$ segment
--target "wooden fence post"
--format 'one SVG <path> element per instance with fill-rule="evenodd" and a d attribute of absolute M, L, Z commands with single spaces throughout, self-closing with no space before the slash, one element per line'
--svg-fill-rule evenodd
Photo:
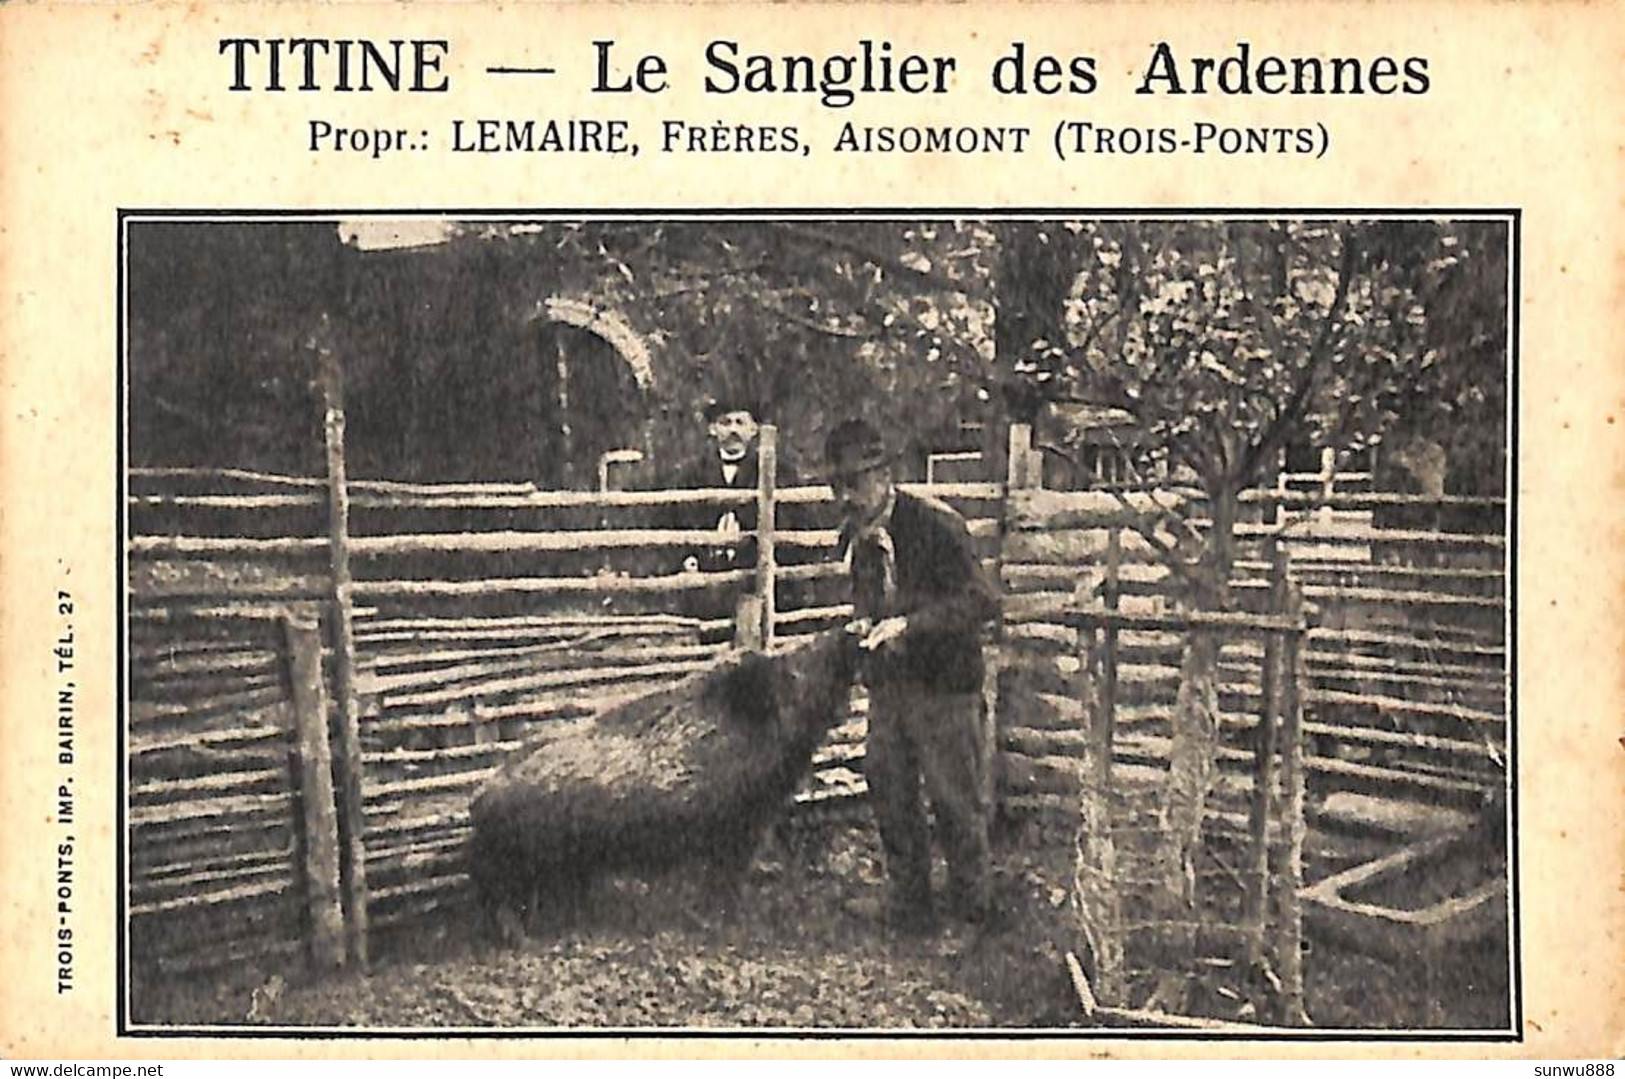
<path fill-rule="evenodd" d="M 1104 721 L 1096 675 L 1101 659 L 1095 628 L 1089 625 L 1078 631 L 1079 689 L 1084 734 L 1079 773 L 1080 784 L 1079 827 L 1076 840 L 1075 886 L 1080 922 L 1093 958 L 1094 991 L 1101 1002 L 1116 1006 L 1125 1003 L 1126 981 L 1114 839 L 1112 829 L 1110 777 L 1112 745 L 1111 734 Z"/>
<path fill-rule="evenodd" d="M 758 437 L 758 460 L 756 590 L 761 600 L 760 623 L 761 649 L 772 649 L 775 635 L 776 603 L 775 591 L 776 571 L 775 529 L 777 438 L 777 428 L 770 424 L 761 426 Z"/>
<path fill-rule="evenodd" d="M 1012 423 L 1009 429 L 1007 472 L 1007 491 L 1038 489 L 1042 487 L 1042 471 L 1039 465 L 1040 459 L 1032 446 L 1032 428 L 1030 424 Z"/>
<path fill-rule="evenodd" d="M 739 595 L 735 606 L 734 619 L 734 645 L 738 648 L 747 651 L 763 651 L 767 648 L 764 638 L 765 625 L 761 597 L 752 592 Z"/>
<path fill-rule="evenodd" d="M 340 864 L 347 911 L 347 931 L 350 954 L 364 967 L 368 962 L 368 905 L 363 838 L 364 820 L 361 787 L 362 773 L 353 630 L 352 584 L 349 562 L 348 511 L 349 505 L 344 446 L 345 428 L 342 373 L 333 345 L 329 318 L 324 312 L 313 346 L 317 353 L 325 407 L 324 430 L 328 479 L 329 533 L 335 681 L 341 731 L 338 767 L 340 777 L 339 824 L 344 856 Z"/>
<path fill-rule="evenodd" d="M 1112 765 L 1112 749 L 1115 739 L 1116 701 L 1118 686 L 1118 628 L 1109 623 L 1103 631 L 1102 668 L 1100 691 L 1101 722 L 1103 726 L 1105 750 L 1103 769 L 1103 781 L 1109 790 Z M 1107 563 L 1102 592 L 1105 607 L 1108 611 L 1117 612 L 1120 606 L 1121 529 L 1114 527 L 1108 532 Z"/>
<path fill-rule="evenodd" d="M 309 952 L 312 966 L 321 971 L 342 968 L 346 958 L 340 876 L 339 836 L 335 808 L 329 735 L 328 702 L 322 668 L 322 644 L 317 621 L 309 616 L 284 616 L 283 625 L 289 656 L 291 693 L 294 705 L 300 776 L 300 820 L 306 905 L 310 927 Z"/>
<path fill-rule="evenodd" d="M 1249 822 L 1251 847 L 1245 876 L 1244 923 L 1248 936 L 1249 960 L 1256 963 L 1265 956 L 1268 918 L 1269 844 L 1270 809 L 1275 781 L 1274 758 L 1276 747 L 1277 701 L 1282 650 L 1280 634 L 1270 632 L 1265 634 L 1261 674 L 1261 702 L 1254 742 L 1254 765 Z M 1270 565 L 1270 614 L 1283 614 L 1286 603 L 1287 567 L 1285 553 L 1272 535 L 1264 541 L 1264 556 Z"/>
<path fill-rule="evenodd" d="M 1334 511 L 1330 504 L 1334 491 L 1337 472 L 1337 452 L 1328 446 L 1321 450 L 1321 469 L 1319 474 L 1320 494 L 1323 504 L 1316 514 L 1321 527 L 1328 527 L 1332 524 Z"/>
<path fill-rule="evenodd" d="M 1281 450 L 1277 453 L 1275 465 L 1276 471 L 1275 491 L 1279 497 L 1274 501 L 1273 516 L 1273 524 L 1277 530 L 1285 529 L 1288 520 L 1286 495 L 1290 492 L 1287 477 L 1287 463 L 1285 451 Z"/>
<path fill-rule="evenodd" d="M 1283 755 L 1282 778 L 1285 796 L 1284 819 L 1286 854 L 1281 890 L 1281 928 L 1278 949 L 1287 1024 L 1307 1025 L 1309 1021 L 1305 1009 L 1301 946 L 1302 936 L 1302 913 L 1299 893 L 1303 886 L 1303 849 L 1305 837 L 1305 782 L 1302 720 L 1303 698 L 1308 682 L 1303 649 L 1307 634 L 1303 627 L 1287 632 L 1281 665 L 1282 687 L 1282 719 L 1280 735 Z M 1287 581 L 1285 613 L 1301 624 L 1305 614 L 1301 589 L 1297 582 Z"/>
<path fill-rule="evenodd" d="M 1002 765 L 999 754 L 1000 675 L 1006 651 L 1000 643 L 984 648 L 983 719 L 980 741 L 986 766 L 982 771 L 982 799 L 991 814 L 998 801 L 999 775 Z M 1035 474 L 1031 459 L 1032 427 L 1026 424 L 1014 423 L 1008 429 L 1005 459 L 1006 479 L 1001 516 L 1001 537 L 1007 537 L 1014 492 L 1041 487 L 1041 471 Z M 1005 587 L 1002 568 L 1003 553 L 1001 538 L 998 577 L 993 583 L 1002 595 Z M 1002 629 L 997 636 L 1002 640 Z"/>

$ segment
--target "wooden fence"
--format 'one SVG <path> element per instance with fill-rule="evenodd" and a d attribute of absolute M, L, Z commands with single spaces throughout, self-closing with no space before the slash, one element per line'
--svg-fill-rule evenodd
<path fill-rule="evenodd" d="M 1185 1014 L 1205 1010 L 1190 994 L 1193 963 L 1206 960 L 1232 972 L 1236 988 L 1244 988 L 1248 971 L 1266 968 L 1278 973 L 1280 993 L 1260 995 L 1256 1007 L 1277 1009 L 1276 1022 L 1305 1023 L 1300 890 L 1304 882 L 1305 796 L 1302 726 L 1304 672 L 1301 661 L 1305 631 L 1301 597 L 1277 562 L 1276 613 L 1124 613 L 1110 593 L 1093 610 L 1074 603 L 1046 611 L 1021 602 L 1010 613 L 1013 620 L 1039 617 L 1077 632 L 1077 814 L 1074 909 L 1089 964 L 1072 969 L 1085 1006 Z M 1119 722 L 1120 656 L 1123 634 L 1150 631 L 1257 641 L 1263 653 L 1258 693 L 1246 709 L 1249 735 L 1244 745 L 1221 748 L 1219 775 L 1206 775 L 1201 761 L 1208 732 L 1199 718 L 1175 719 L 1166 733 L 1154 736 Z"/>
<path fill-rule="evenodd" d="M 128 727 L 128 911 L 132 960 L 140 974 L 182 973 L 203 966 L 303 955 L 319 966 L 337 966 L 345 956 L 338 847 L 321 637 L 314 608 L 177 614 L 137 604 L 131 611 Z"/>
<path fill-rule="evenodd" d="M 1309 491 L 1283 484 L 1241 495 L 1249 517 L 1237 526 L 1240 553 L 1230 585 L 1240 610 L 1267 611 L 1280 586 L 1270 575 L 1279 554 L 1304 595 L 1308 623 L 1304 727 L 1310 788 L 1320 798 L 1341 790 L 1473 807 L 1505 783 L 1509 683 L 1506 648 L 1506 548 L 1502 499 L 1336 491 L 1328 474 Z M 1190 490 L 1049 492 L 1036 488 L 1037 467 L 1018 460 L 1027 447 L 1020 433 L 1012 438 L 1012 478 L 1000 566 L 1009 596 L 1097 604 L 1109 597 L 1125 611 L 1150 614 L 1179 610 L 1182 593 L 1155 544 L 1175 545 L 1185 529 L 1205 530 L 1205 505 Z M 1076 791 L 1065 764 L 1046 751 L 1058 743 L 1043 730 L 1077 730 L 1075 637 L 1064 624 L 1030 621 L 1006 627 L 1001 723 L 1006 788 L 1018 806 L 1052 804 L 1057 790 Z M 1178 688 L 1184 637 L 1179 633 L 1125 631 L 1118 646 L 1114 691 L 1121 722 L 1146 734 L 1119 744 L 1118 754 L 1147 762 L 1165 758 L 1162 734 Z M 1262 645 L 1236 639 L 1221 652 L 1220 701 L 1231 760 L 1243 751 L 1261 690 Z M 1457 529 L 1394 527 L 1396 515 L 1403 523 L 1456 521 Z M 1165 520 L 1149 542 L 1141 532 L 1159 516 Z"/>
<path fill-rule="evenodd" d="M 131 910 L 156 940 L 184 941 L 196 917 L 239 900 L 225 893 L 256 878 L 281 927 L 258 934 L 297 952 L 293 913 L 309 928 L 328 881 L 308 878 L 296 832 L 297 725 L 295 655 L 270 630 L 290 617 L 319 634 L 333 785 L 333 830 L 347 954 L 365 959 L 369 927 L 399 925 L 462 899 L 467 799 L 499 759 L 538 725 L 583 715 L 701 669 L 735 631 L 757 642 L 837 624 L 849 614 L 835 546 L 836 511 L 827 486 L 737 491 L 551 492 L 523 483 L 409 484 L 344 477 L 341 420 L 329 419 L 329 477 L 299 478 L 232 470 L 138 469 L 129 476 L 132 699 L 200 732 L 256 730 L 258 757 L 149 749 L 147 711 L 132 708 L 132 847 Z M 1401 495 L 1292 488 L 1249 492 L 1234 592 L 1248 609 L 1267 609 L 1272 552 L 1318 551 L 1290 564 L 1307 602 L 1305 765 L 1313 792 L 1348 789 L 1467 802 L 1497 782 L 1505 744 L 1505 536 L 1492 529 L 1418 528 L 1383 516 L 1423 504 Z M 1204 508 L 1186 492 L 1043 492 L 1028 431 L 1016 427 L 1007 482 L 931 485 L 966 516 L 979 551 L 1014 603 L 1105 599 L 1125 614 L 1165 614 L 1180 602 L 1169 576 L 1137 529 L 1148 512 L 1201 529 Z M 1010 810 L 1077 810 L 1081 714 L 1076 626 L 1024 618 L 1006 625 L 995 651 L 999 798 Z M 1114 756 L 1126 767 L 1163 768 L 1183 637 L 1176 628 L 1125 628 L 1113 644 Z M 211 798 L 277 798 L 287 820 L 242 862 L 198 861 L 152 818 L 149 802 L 176 816 L 212 813 Z M 224 649 L 257 682 L 190 697 L 144 697 L 164 656 L 213 655 L 188 643 L 260 626 L 260 644 Z M 720 531 L 668 527 L 674 507 L 722 508 L 758 503 L 758 565 L 738 572 L 683 573 L 684 552 L 729 541 Z M 861 792 L 865 704 L 860 693 L 797 800 L 805 813 L 843 812 Z M 1261 700 L 1263 645 L 1236 639 L 1221 654 L 1224 768 L 1239 768 Z M 1434 514 L 1495 510 L 1486 500 L 1423 500 Z M 150 891 L 146 866 L 174 863 L 170 892 Z M 282 753 L 279 780 L 236 769 Z M 232 674 L 192 659 L 201 686 Z M 1372 514 L 1326 525 L 1325 509 Z M 189 963 L 229 950 L 194 946 Z M 252 718 L 279 700 L 277 721 Z M 220 874 L 217 890 L 187 873 Z"/>
<path fill-rule="evenodd" d="M 756 642 L 822 629 L 848 618 L 842 567 L 835 559 L 837 511 L 827 486 L 750 491 L 555 492 L 523 484 L 410 484 L 376 481 L 331 481 L 229 470 L 152 469 L 130 474 L 129 587 L 142 604 L 169 618 L 230 621 L 242 610 L 322 609 L 335 757 L 361 763 L 340 773 L 336 796 L 351 953 L 365 958 L 368 931 L 399 925 L 466 900 L 462 858 L 469 798 L 500 760 L 540 724 L 584 716 L 701 670 L 738 633 Z M 815 756 L 815 773 L 796 799 L 802 817 L 849 813 L 861 807 L 865 699 L 858 693 L 850 717 Z M 700 506 L 713 518 L 746 501 L 760 502 L 755 569 L 701 574 L 681 570 L 684 553 L 730 541 L 722 531 L 669 528 L 671 510 Z M 931 486 L 966 512 L 984 555 L 997 554 L 1001 489 L 992 483 Z M 761 445 L 771 455 L 774 432 L 766 428 Z M 772 605 L 740 602 L 765 593 Z"/>
<path fill-rule="evenodd" d="M 1285 1024 L 1305 1021 L 1300 953 L 1305 826 L 1354 812 L 1349 793 L 1478 810 L 1506 788 L 1507 704 L 1504 505 L 1499 499 L 1431 498 L 1337 488 L 1348 475 L 1293 476 L 1267 490 L 1245 492 L 1231 591 L 1237 610 L 1215 614 L 1190 611 L 1166 550 L 1188 554 L 1210 525 L 1199 491 L 1042 491 L 1025 432 L 1014 431 L 1000 570 L 1007 595 L 999 687 L 1000 789 L 1008 811 L 1035 812 L 1076 828 L 1080 960 L 1070 963 L 1081 1000 L 1120 1021 L 1159 1021 L 1170 1007 L 1187 1014 L 1227 1014 L 1234 1004 L 1188 999 L 1228 970 L 1232 1003 L 1261 959 L 1280 980 L 1280 992 L 1257 998 L 1257 1014 Z M 1214 776 L 1181 777 L 1179 739 L 1202 738 L 1178 712 L 1183 659 L 1198 627 L 1219 635 Z M 1199 788 L 1202 815 L 1193 846 L 1185 847 L 1169 816 Z M 1182 846 L 1188 853 L 1179 902 L 1158 902 Z"/>

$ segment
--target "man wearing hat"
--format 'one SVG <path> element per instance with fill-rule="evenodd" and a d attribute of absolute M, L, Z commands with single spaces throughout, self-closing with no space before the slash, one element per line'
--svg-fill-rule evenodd
<path fill-rule="evenodd" d="M 964 518 L 941 501 L 898 490 L 891 479 L 891 460 L 878 429 L 861 420 L 849 420 L 831 430 L 825 444 L 830 481 L 844 516 L 839 545 L 850 572 L 855 617 L 848 629 L 862 636 L 863 676 L 870 694 L 865 772 L 885 853 L 891 894 L 887 920 L 902 931 L 928 930 L 935 918 L 931 892 L 931 831 L 922 796 L 930 802 L 948 866 L 948 913 L 979 922 L 991 914 L 987 808 L 983 799 L 983 753 L 980 731 L 983 666 L 980 632 L 998 613 L 998 600 L 976 557 Z"/>
<path fill-rule="evenodd" d="M 677 477 L 676 486 L 681 489 L 703 489 L 724 488 L 754 492 L 758 482 L 756 443 L 759 427 L 756 406 L 740 397 L 720 396 L 708 403 L 705 413 L 710 441 L 708 452 L 692 463 Z M 673 520 L 674 526 L 720 531 L 729 539 L 723 545 L 687 553 L 681 567 L 688 572 L 712 572 L 752 568 L 755 564 L 755 543 L 753 537 L 742 534 L 755 528 L 755 502 L 750 502 L 716 509 L 702 508 Z"/>

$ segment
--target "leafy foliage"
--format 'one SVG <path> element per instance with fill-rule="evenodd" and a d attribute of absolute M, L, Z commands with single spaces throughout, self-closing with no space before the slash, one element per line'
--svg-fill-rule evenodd
<path fill-rule="evenodd" d="M 130 445 L 134 464 L 242 464 L 313 472 L 322 461 L 321 420 L 312 367 L 294 363 L 306 336 L 338 287 L 342 249 L 335 232 L 300 223 L 259 223 L 252 227 L 182 222 L 131 222 L 128 234 L 128 324 Z M 243 447 L 243 457 L 230 456 L 230 447 Z"/>
<path fill-rule="evenodd" d="M 1214 524 L 1197 559 L 1169 550 L 1169 561 L 1193 577 L 1202 606 L 1226 607 L 1239 491 L 1273 475 L 1290 447 L 1306 445 L 1353 453 L 1434 425 L 1451 431 L 1458 413 L 1478 420 L 1477 437 L 1457 433 L 1453 449 L 1472 455 L 1475 474 L 1497 478 L 1504 469 L 1505 225 L 1416 221 L 1105 221 L 1034 227 L 1050 290 L 1071 269 L 1058 323 L 1012 358 L 1015 408 L 1039 400 L 1081 399 L 1122 409 L 1134 417 L 1138 439 L 1153 459 L 1200 483 Z"/>
<path fill-rule="evenodd" d="M 917 451 L 956 441 L 960 416 L 977 409 L 984 371 L 993 355 L 992 232 L 975 223 L 829 222 L 788 220 L 770 222 L 509 224 L 479 226 L 470 239 L 506 250 L 517 263 L 557 265 L 560 290 L 626 314 L 655 350 L 659 378 L 654 394 L 657 417 L 652 442 L 663 457 L 680 460 L 699 452 L 705 435 L 699 415 L 708 396 L 727 394 L 753 399 L 780 430 L 790 458 L 815 471 L 823 432 L 835 421 L 859 413 L 885 422 Z"/>
<path fill-rule="evenodd" d="M 1498 366 L 1480 363 L 1485 345 L 1504 347 L 1504 285 L 1484 280 L 1487 268 L 1505 267 L 1505 233 L 1426 222 L 1106 221 L 1073 226 L 1079 267 L 1065 304 L 1066 339 L 1032 341 L 1029 367 L 1063 385 L 1133 413 L 1157 452 L 1195 472 L 1209 490 L 1236 489 L 1263 480 L 1289 443 L 1308 443 L 1349 452 L 1375 445 L 1404 418 L 1420 414 L 1419 401 L 1490 400 L 1483 387 L 1500 382 Z"/>
<path fill-rule="evenodd" d="M 858 413 L 882 420 L 916 453 L 960 442 L 960 418 L 977 413 L 993 349 L 995 236 L 983 223 L 783 220 L 770 222 L 526 222 L 466 224 L 435 248 L 361 252 L 341 245 L 330 223 L 176 223 L 150 227 L 130 243 L 134 456 L 137 464 L 178 463 L 311 468 L 320 461 L 303 339 L 325 309 L 342 332 L 353 472 L 362 476 L 561 479 L 547 470 L 562 456 L 593 456 L 579 441 L 584 431 L 607 426 L 666 468 L 698 453 L 705 438 L 700 413 L 708 396 L 725 393 L 755 397 L 781 428 L 788 458 L 815 470 L 823 431 L 834 421 Z M 594 343 L 536 319 L 543 300 L 564 295 L 619 314 L 648 343 L 657 375 L 646 397 L 591 356 Z M 555 348 L 577 359 L 569 416 L 561 416 Z M 612 398 L 635 400 L 623 413 L 592 413 L 590 404 Z M 575 439 L 559 436 L 569 420 Z"/>
<path fill-rule="evenodd" d="M 1232 488 L 1259 478 L 1294 440 L 1354 449 L 1413 431 L 1448 435 L 1452 457 L 1478 459 L 1483 477 L 1497 477 L 1504 384 L 1506 233 L 1501 223 L 1266 221 L 832 221 L 795 219 L 464 223 L 433 248 L 363 252 L 342 244 L 331 222 L 136 223 L 129 246 L 132 452 L 136 463 L 226 464 L 310 470 L 320 465 L 319 413 L 303 343 L 323 310 L 342 331 L 354 474 L 448 479 L 520 477 L 566 483 L 559 461 L 580 459 L 567 481 L 585 483 L 600 441 L 643 449 L 660 473 L 701 450 L 703 400 L 719 392 L 756 398 L 780 428 L 787 458 L 814 473 L 822 434 L 832 421 L 860 413 L 893 431 L 906 458 L 965 444 L 964 423 L 985 422 L 993 447 L 1002 417 L 1032 419 L 1047 400 L 1081 398 L 1130 410 L 1158 454 Z M 657 377 L 638 391 L 601 340 L 537 319 L 543 300 L 566 295 L 617 313 L 647 342 Z M 568 354 L 570 387 L 559 384 L 559 352 Z"/>

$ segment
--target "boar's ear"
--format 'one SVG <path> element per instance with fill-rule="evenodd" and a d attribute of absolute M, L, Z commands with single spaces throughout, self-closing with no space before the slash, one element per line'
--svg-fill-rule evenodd
<path fill-rule="evenodd" d="M 777 716 L 777 674 L 774 661 L 765 654 L 758 652 L 747 652 L 740 657 L 736 666 L 729 671 L 723 686 L 723 703 L 731 719 L 749 726 L 770 724 Z"/>

